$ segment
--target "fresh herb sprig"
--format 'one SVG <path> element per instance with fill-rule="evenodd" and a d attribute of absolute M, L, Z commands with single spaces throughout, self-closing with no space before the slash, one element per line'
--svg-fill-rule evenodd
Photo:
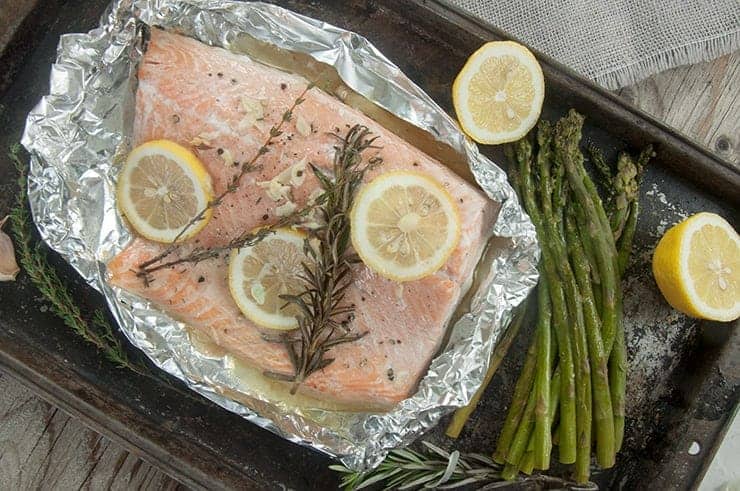
<path fill-rule="evenodd" d="M 357 261 L 356 256 L 349 253 L 350 235 L 350 214 L 355 194 L 366 172 L 382 163 L 382 159 L 378 156 L 372 157 L 363 166 L 363 154 L 366 150 L 380 148 L 374 145 L 376 139 L 366 127 L 357 125 L 349 129 L 345 137 L 336 135 L 339 140 L 333 164 L 333 179 L 315 166 L 310 165 L 323 190 L 323 204 L 316 209 L 320 217 L 321 226 L 310 233 L 304 244 L 304 251 L 308 259 L 303 265 L 303 271 L 300 277 L 304 284 L 304 290 L 296 295 L 281 295 L 285 301 L 296 306 L 300 312 L 297 318 L 299 328 L 276 339 L 286 346 L 294 371 L 293 375 L 268 371 L 265 375 L 276 379 L 293 382 L 291 393 L 295 393 L 299 385 L 313 373 L 330 365 L 335 359 L 326 356 L 328 350 L 337 345 L 355 341 L 361 338 L 366 333 L 352 333 L 347 326 L 354 314 L 354 306 L 345 304 L 345 293 L 351 282 L 351 264 Z"/>
<path fill-rule="evenodd" d="M 256 245 L 279 228 L 287 227 L 298 224 L 323 202 L 323 197 L 319 196 L 314 202 L 280 219 L 272 225 L 252 231 L 245 231 L 230 241 L 225 246 L 211 247 L 196 247 L 188 253 L 175 259 L 154 264 L 140 270 L 139 274 L 146 274 L 149 282 L 151 280 L 150 274 L 159 270 L 187 263 L 192 264 L 197 264 L 205 260 L 220 258 L 234 249 L 239 249 Z"/>
<path fill-rule="evenodd" d="M 170 245 L 158 255 L 140 264 L 137 276 L 142 277 L 147 284 L 150 279 L 150 273 L 165 266 L 155 266 L 175 251 L 179 246 L 178 242 L 190 228 L 204 219 L 208 211 L 221 205 L 226 197 L 237 190 L 244 175 L 259 169 L 258 160 L 264 155 L 270 152 L 273 140 L 283 134 L 282 128 L 284 124 L 290 121 L 296 108 L 305 101 L 306 94 L 315 86 L 310 82 L 286 111 L 284 111 L 279 121 L 270 128 L 268 136 L 251 159 L 241 164 L 240 171 L 231 178 L 225 190 L 213 199 L 194 217 L 190 220 L 176 236 Z M 261 240 L 271 233 L 273 226 L 260 233 L 254 234 L 243 242 L 247 245 L 252 245 Z M 204 250 L 199 250 L 196 257 L 208 258 L 208 253 Z M 188 261 L 179 260 L 176 264 L 184 262 L 198 262 L 198 260 Z"/>
<path fill-rule="evenodd" d="M 59 276 L 55 269 L 50 263 L 46 252 L 42 244 L 36 242 L 32 234 L 32 221 L 28 207 L 27 184 L 27 166 L 21 158 L 19 144 L 10 147 L 9 156 L 18 171 L 18 192 L 15 205 L 9 215 L 20 264 L 33 284 L 49 303 L 51 312 L 61 318 L 65 324 L 86 341 L 92 344 L 103 353 L 105 357 L 119 367 L 129 369 L 141 375 L 151 377 L 149 370 L 129 359 L 119 338 L 115 336 L 113 329 L 102 310 L 96 309 L 90 317 L 85 316 L 75 301 L 73 295 L 66 284 Z"/>
<path fill-rule="evenodd" d="M 561 478 L 538 474 L 523 476 L 515 481 L 506 481 L 501 474 L 503 467 L 495 462 L 488 456 L 475 453 L 448 452 L 426 441 L 422 441 L 423 447 L 422 451 L 407 449 L 399 449 L 391 451 L 384 461 L 375 469 L 364 473 L 350 470 L 341 465 L 333 465 L 329 468 L 342 474 L 341 486 L 347 491 L 363 489 L 380 482 L 385 490 L 395 489 L 404 490 L 424 488 L 429 489 L 453 489 L 472 485 L 483 486 L 482 489 L 500 489 L 508 487 L 527 488 L 527 484 L 542 488 L 556 488 L 569 489 L 573 484 Z M 597 486 L 589 484 L 585 486 L 577 486 L 580 491 L 595 490 Z"/>

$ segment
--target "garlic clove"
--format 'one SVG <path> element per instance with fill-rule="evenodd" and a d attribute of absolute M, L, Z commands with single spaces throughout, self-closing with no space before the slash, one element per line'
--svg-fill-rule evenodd
<path fill-rule="evenodd" d="M 14 281 L 20 269 L 16 261 L 15 256 L 13 243 L 9 236 L 1 230 L 3 226 L 9 217 L 7 215 L 0 223 L 0 281 Z"/>
<path fill-rule="evenodd" d="M 312 125 L 307 121 L 299 114 L 296 119 L 296 128 L 299 134 L 305 137 L 309 136 L 312 132 Z"/>

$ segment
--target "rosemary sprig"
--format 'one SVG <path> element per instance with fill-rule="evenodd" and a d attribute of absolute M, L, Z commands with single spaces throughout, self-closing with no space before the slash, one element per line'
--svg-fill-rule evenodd
<path fill-rule="evenodd" d="M 18 192 L 15 205 L 9 214 L 13 234 L 15 238 L 19 260 L 21 265 L 33 284 L 42 294 L 50 304 L 50 310 L 78 335 L 101 351 L 106 358 L 121 368 L 127 368 L 141 375 L 151 377 L 146 368 L 130 360 L 102 310 L 96 309 L 88 320 L 77 305 L 71 292 L 49 261 L 45 250 L 41 244 L 36 242 L 32 235 L 32 221 L 28 207 L 27 184 L 27 166 L 20 158 L 20 145 L 16 144 L 11 147 L 8 155 L 18 171 Z"/>
<path fill-rule="evenodd" d="M 187 231 L 198 222 L 202 221 L 208 211 L 221 205 L 225 197 L 238 189 L 243 176 L 260 168 L 257 162 L 262 156 L 270 152 L 270 146 L 273 140 L 283 134 L 282 128 L 284 124 L 292 119 L 294 110 L 305 101 L 305 95 L 314 85 L 310 82 L 306 87 L 283 114 L 278 122 L 270 128 L 268 136 L 252 158 L 242 164 L 238 173 L 234 175 L 224 191 L 209 202 L 193 219 L 189 221 L 177 235 L 169 246 L 163 252 L 139 265 L 137 276 L 142 277 L 145 282 L 149 282 L 149 275 L 152 271 L 152 266 L 160 262 L 174 252 L 178 247 L 178 242 Z M 251 240 L 261 241 L 267 234 L 258 235 Z M 201 254 L 206 253 L 202 250 Z"/>
<path fill-rule="evenodd" d="M 293 375 L 265 371 L 266 376 L 294 383 L 290 392 L 294 394 L 299 385 L 314 372 L 330 365 L 335 359 L 324 356 L 333 346 L 359 340 L 366 333 L 351 333 L 347 327 L 354 314 L 354 305 L 344 305 L 345 293 L 351 282 L 351 264 L 358 259 L 348 252 L 350 240 L 350 224 L 349 215 L 356 191 L 368 170 L 382 163 L 381 157 L 371 157 L 364 166 L 362 154 L 367 149 L 380 148 L 373 145 L 376 139 L 365 126 L 357 125 L 349 129 L 345 137 L 335 136 L 339 139 L 333 164 L 333 180 L 317 167 L 310 165 L 323 190 L 323 205 L 317 209 L 321 217 L 321 226 L 310 233 L 304 244 L 304 250 L 308 260 L 304 263 L 301 278 L 305 287 L 301 294 L 281 296 L 287 303 L 296 305 L 300 313 L 297 317 L 298 329 L 275 340 L 285 344 L 294 369 Z"/>
<path fill-rule="evenodd" d="M 497 489 L 510 487 L 518 489 L 527 488 L 526 484 L 533 484 L 540 488 L 558 488 L 562 489 L 573 488 L 574 484 L 560 478 L 539 474 L 521 477 L 514 481 L 506 481 L 501 475 L 503 466 L 496 463 L 488 456 L 475 453 L 448 452 L 426 441 L 422 441 L 423 447 L 422 451 L 407 449 L 399 449 L 391 451 L 382 463 L 375 469 L 364 473 L 350 470 L 341 465 L 331 465 L 330 469 L 342 474 L 341 486 L 348 491 L 363 489 L 382 482 L 384 490 L 397 489 L 401 490 L 418 489 L 451 489 L 474 485 L 483 486 L 479 489 Z M 582 491 L 599 489 L 594 485 L 578 485 L 577 489 Z"/>

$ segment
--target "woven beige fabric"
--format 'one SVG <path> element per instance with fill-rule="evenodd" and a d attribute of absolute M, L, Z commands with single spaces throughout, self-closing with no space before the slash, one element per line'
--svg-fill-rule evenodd
<path fill-rule="evenodd" d="M 679 65 L 707 61 L 740 48 L 740 0 L 447 0 L 447 2 L 477 16 L 606 87 L 613 89 L 630 84 L 656 73 Z"/>

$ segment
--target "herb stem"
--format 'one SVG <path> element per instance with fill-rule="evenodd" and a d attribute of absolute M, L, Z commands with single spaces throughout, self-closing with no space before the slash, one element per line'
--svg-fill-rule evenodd
<path fill-rule="evenodd" d="M 148 276 L 152 270 L 151 266 L 161 261 L 175 251 L 178 246 L 178 242 L 193 225 L 203 220 L 208 211 L 221 205 L 225 197 L 230 194 L 236 192 L 244 175 L 258 169 L 257 161 L 264 155 L 270 152 L 270 145 L 274 139 L 283 134 L 282 129 L 283 125 L 292 119 L 293 113 L 297 106 L 304 102 L 306 93 L 315 86 L 310 82 L 288 109 L 283 113 L 279 121 L 270 128 L 268 136 L 252 158 L 241 165 L 240 171 L 231 178 L 225 190 L 213 199 L 192 219 L 181 230 L 165 250 L 156 256 L 140 264 L 137 275 L 148 281 Z M 261 235 L 258 241 L 263 239 L 266 235 Z"/>
<path fill-rule="evenodd" d="M 337 136 L 339 140 L 333 164 L 333 181 L 316 166 L 311 167 L 323 191 L 321 207 L 317 208 L 322 216 L 321 226 L 309 234 L 304 243 L 304 252 L 307 257 L 301 278 L 305 288 L 298 294 L 281 296 L 287 303 L 296 305 L 300 313 L 297 317 L 298 329 L 281 337 L 280 341 L 285 344 L 294 370 L 292 375 L 265 372 L 265 376 L 293 382 L 290 393 L 295 393 L 300 385 L 313 373 L 330 365 L 335 360 L 324 355 L 334 346 L 358 340 L 367 333 L 351 333 L 348 324 L 354 317 L 354 305 L 345 305 L 343 301 L 345 293 L 352 283 L 351 264 L 357 259 L 349 252 L 350 240 L 350 214 L 355 194 L 368 170 L 382 163 L 381 157 L 372 157 L 364 166 L 362 155 L 365 150 L 379 147 L 372 145 L 376 140 L 366 126 L 356 125 L 349 129 L 345 137 Z"/>

